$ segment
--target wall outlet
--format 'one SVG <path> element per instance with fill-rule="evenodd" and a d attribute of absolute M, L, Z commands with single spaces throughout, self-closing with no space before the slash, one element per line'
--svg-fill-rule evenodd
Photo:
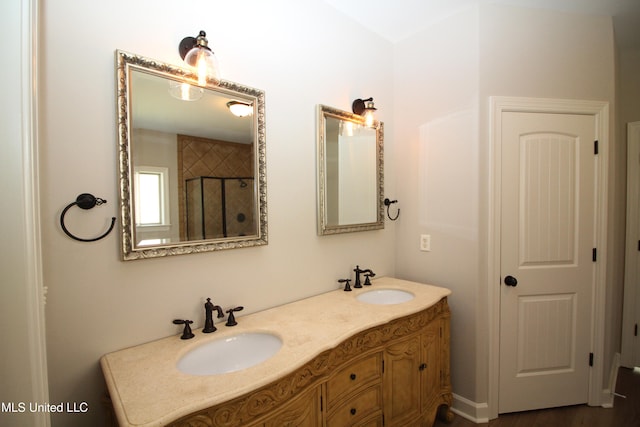
<path fill-rule="evenodd" d="M 420 250 L 423 251 L 431 251 L 431 236 L 427 234 L 422 234 L 420 237 Z"/>

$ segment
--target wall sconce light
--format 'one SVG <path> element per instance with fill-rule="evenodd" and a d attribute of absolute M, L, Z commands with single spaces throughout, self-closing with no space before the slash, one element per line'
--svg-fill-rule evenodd
<path fill-rule="evenodd" d="M 357 99 L 353 101 L 352 106 L 352 110 L 354 114 L 360 115 L 364 117 L 366 127 L 373 127 L 375 121 L 374 112 L 377 110 L 374 105 L 373 98 L 371 97 L 367 99 Z"/>
<path fill-rule="evenodd" d="M 231 101 L 226 104 L 229 109 L 231 113 L 238 117 L 243 117 L 251 115 L 253 112 L 253 105 L 249 103 L 238 101 Z"/>
<path fill-rule="evenodd" d="M 205 87 L 209 79 L 216 85 L 220 83 L 220 73 L 218 61 L 214 54 L 208 46 L 208 42 L 205 31 L 200 31 L 198 37 L 186 37 L 179 43 L 179 52 L 182 59 L 190 66 L 194 68 L 198 76 L 198 84 Z"/>

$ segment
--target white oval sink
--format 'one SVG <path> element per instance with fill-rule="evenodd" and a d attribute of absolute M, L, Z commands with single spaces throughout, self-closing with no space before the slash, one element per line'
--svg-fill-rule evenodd
<path fill-rule="evenodd" d="M 410 292 L 397 289 L 379 289 L 377 290 L 373 290 L 367 291 L 357 296 L 356 299 L 362 302 L 373 304 L 386 305 L 397 304 L 409 301 L 414 298 L 414 294 L 410 293 Z"/>
<path fill-rule="evenodd" d="M 242 333 L 229 337 L 215 340 L 201 345 L 188 352 L 178 362 L 177 367 L 181 372 L 194 375 L 209 375 L 235 372 L 262 363 L 277 353 L 282 345 L 282 340 L 277 336 L 267 333 L 257 332 L 253 333 Z"/>

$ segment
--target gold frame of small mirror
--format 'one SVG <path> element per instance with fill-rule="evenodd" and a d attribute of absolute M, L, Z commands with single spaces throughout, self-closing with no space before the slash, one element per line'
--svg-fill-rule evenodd
<path fill-rule="evenodd" d="M 197 76 L 190 70 L 119 50 L 116 55 L 118 141 L 122 255 L 123 261 L 250 247 L 268 244 L 267 229 L 265 101 L 265 93 L 261 90 L 224 80 L 217 85 L 209 83 L 206 87 L 198 87 Z M 203 232 L 201 236 L 194 238 L 185 235 L 181 229 L 180 236 L 172 239 L 153 239 L 142 241 L 136 237 L 135 196 L 133 183 L 134 173 L 133 156 L 136 144 L 132 138 L 133 103 L 137 101 L 132 97 L 134 74 L 142 73 L 149 78 L 161 78 L 167 80 L 167 88 L 172 83 L 187 84 L 208 96 L 225 96 L 224 100 L 239 100 L 254 107 L 250 116 L 242 119 L 250 120 L 249 129 L 251 142 L 249 162 L 253 175 L 244 181 L 236 177 L 215 179 L 232 179 L 239 182 L 239 186 L 248 187 L 252 194 L 246 203 L 251 204 L 246 215 L 250 222 L 249 232 L 243 234 L 216 236 L 211 238 Z M 238 217 L 238 221 L 246 221 L 242 212 Z M 185 196 L 186 190 L 180 192 L 177 198 Z M 201 201 L 202 207 L 206 203 Z"/>
<path fill-rule="evenodd" d="M 384 189 L 383 154 L 384 124 L 377 120 L 372 128 L 365 127 L 364 117 L 321 104 L 317 108 L 317 223 L 319 236 L 353 232 L 384 229 L 384 212 L 383 199 Z M 354 146 L 339 154 L 338 142 L 343 128 L 347 129 L 350 137 L 359 132 L 362 137 L 366 138 L 367 146 L 364 153 L 360 147 L 353 150 Z M 345 184 L 340 183 L 338 168 L 342 167 Z M 349 153 L 356 153 L 357 158 L 349 158 Z M 357 179 L 349 179 L 348 175 L 353 175 Z M 347 214 L 339 213 L 342 208 Z M 363 183 L 362 176 L 367 176 Z M 341 130 L 336 130 L 337 125 Z"/>

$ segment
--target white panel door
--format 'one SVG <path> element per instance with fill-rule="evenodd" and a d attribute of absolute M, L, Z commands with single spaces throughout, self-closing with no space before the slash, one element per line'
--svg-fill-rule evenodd
<path fill-rule="evenodd" d="M 502 117 L 502 138 L 501 277 L 499 413 L 583 403 L 588 401 L 589 362 L 591 331 L 592 296 L 594 286 L 595 198 L 596 192 L 594 138 L 596 127 L 594 115 L 505 112 Z"/>

